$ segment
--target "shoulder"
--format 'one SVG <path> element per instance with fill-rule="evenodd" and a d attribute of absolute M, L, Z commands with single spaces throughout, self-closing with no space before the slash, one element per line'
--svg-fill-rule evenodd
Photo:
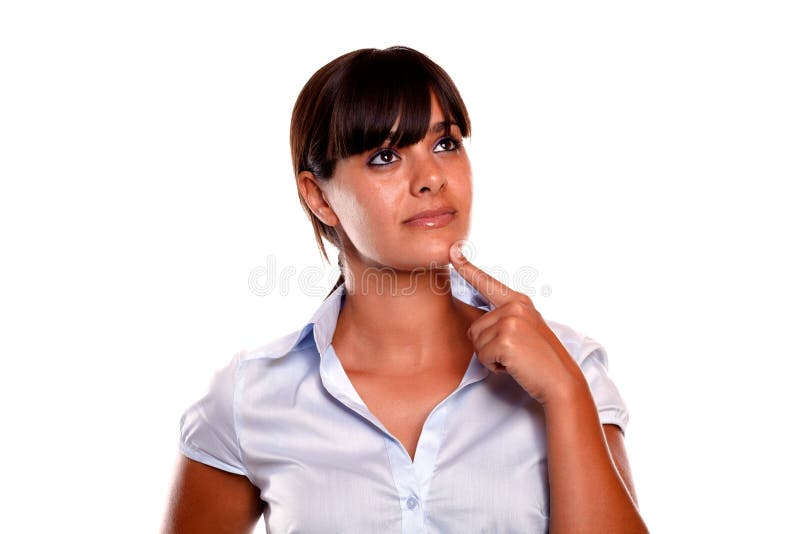
<path fill-rule="evenodd" d="M 252 375 L 253 369 L 259 375 L 280 362 L 297 360 L 287 357 L 293 354 L 307 352 L 314 344 L 313 337 L 310 333 L 313 325 L 309 324 L 302 328 L 276 338 L 262 345 L 249 349 L 242 349 L 225 359 L 215 371 L 212 377 L 209 394 L 229 398 L 232 403 L 236 395 L 235 392 L 240 388 L 245 377 Z M 258 365 L 259 362 L 266 365 Z"/>
<path fill-rule="evenodd" d="M 291 388 L 309 376 L 308 371 L 320 362 L 313 331 L 313 323 L 309 323 L 295 331 L 282 335 L 254 348 L 243 350 L 238 353 L 229 367 L 236 388 L 235 400 L 244 400 L 253 387 L 257 391 L 261 391 L 261 385 L 267 379 L 270 384 L 270 391 L 277 392 L 283 387 Z"/>
<path fill-rule="evenodd" d="M 242 349 L 235 353 L 232 358 L 227 359 L 222 367 L 218 368 L 215 375 L 217 379 L 224 376 L 231 380 L 235 380 L 243 366 L 249 362 L 253 362 L 261 360 L 276 360 L 284 357 L 299 349 L 306 347 L 308 339 L 304 339 L 305 335 L 310 329 L 311 324 L 303 328 L 274 339 L 262 345 L 249 349 Z"/>
<path fill-rule="evenodd" d="M 599 342 L 580 331 L 568 325 L 549 319 L 544 318 L 545 322 L 551 330 L 558 338 L 576 362 L 581 365 L 588 356 L 594 353 L 595 357 L 600 359 L 603 364 L 607 366 L 607 356 L 604 348 Z"/>
<path fill-rule="evenodd" d="M 264 344 L 251 349 L 241 351 L 239 357 L 241 362 L 245 362 L 261 360 L 273 360 L 282 358 L 298 350 L 306 348 L 309 344 L 313 344 L 313 324 L 309 323 L 303 327 L 292 332 L 273 339 Z"/>
<path fill-rule="evenodd" d="M 290 379 L 292 374 L 281 372 L 273 374 L 276 364 L 284 368 L 291 367 L 298 367 L 297 363 L 310 358 L 287 358 L 291 354 L 309 353 L 309 347 L 314 345 L 313 336 L 305 336 L 312 329 L 310 324 L 302 328 L 277 338 L 253 349 L 240 350 L 226 360 L 214 373 L 204 396 L 184 415 L 184 419 L 199 411 L 204 419 L 211 421 L 218 421 L 235 416 L 241 396 L 249 383 L 261 380 L 267 372 L 272 377 L 278 376 Z M 280 365 L 284 362 L 289 362 L 288 366 Z M 306 366 L 308 362 L 303 362 L 301 366 Z M 266 365 L 258 365 L 260 361 Z"/>

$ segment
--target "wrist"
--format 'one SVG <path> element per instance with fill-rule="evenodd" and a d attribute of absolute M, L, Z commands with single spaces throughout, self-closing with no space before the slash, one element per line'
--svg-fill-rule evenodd
<path fill-rule="evenodd" d="M 556 407 L 568 404 L 579 403 L 588 399 L 593 402 L 589 388 L 585 378 L 580 369 L 575 372 L 570 372 L 552 384 L 552 385 L 539 401 L 547 411 L 548 408 Z"/>

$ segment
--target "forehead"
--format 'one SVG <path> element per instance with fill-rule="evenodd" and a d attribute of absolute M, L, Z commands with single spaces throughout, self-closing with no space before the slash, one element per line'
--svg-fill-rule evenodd
<path fill-rule="evenodd" d="M 430 129 L 427 133 L 435 133 L 443 130 L 443 123 L 452 121 L 445 117 L 441 105 L 432 90 L 430 93 L 431 102 L 429 123 Z M 392 126 L 389 137 L 396 132 L 400 122 L 400 116 L 398 116 Z M 449 125 L 458 129 L 458 125 L 454 123 Z M 437 128 L 434 126 L 440 126 Z"/>
<path fill-rule="evenodd" d="M 331 162 L 383 146 L 402 148 L 417 143 L 431 135 L 446 132 L 450 136 L 455 125 L 460 135 L 469 136 L 469 121 L 460 98 L 456 93 L 450 94 L 444 89 L 420 83 L 403 83 L 387 84 L 386 80 L 380 79 L 381 87 L 359 85 L 348 93 L 338 95 L 337 103 L 333 106 L 325 155 Z M 376 82 L 371 77 L 368 82 Z"/>

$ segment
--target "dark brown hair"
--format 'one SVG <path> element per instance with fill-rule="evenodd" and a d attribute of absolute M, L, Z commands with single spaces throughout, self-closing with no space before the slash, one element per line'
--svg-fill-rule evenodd
<path fill-rule="evenodd" d="M 470 120 L 465 106 L 455 85 L 447 73 L 425 55 L 410 48 L 397 46 L 384 49 L 360 49 L 338 57 L 318 70 L 301 90 L 293 110 L 290 131 L 290 141 L 295 178 L 303 171 L 310 171 L 319 179 L 330 179 L 334 172 L 336 161 L 381 146 L 386 140 L 393 147 L 409 146 L 423 139 L 429 127 L 432 91 L 438 101 L 447 123 L 457 125 L 465 137 L 470 137 Z M 301 204 L 312 224 L 318 246 L 325 260 L 330 263 L 322 241 L 322 236 L 341 251 L 342 243 L 334 228 L 323 223 L 310 209 L 298 189 Z M 344 282 L 343 273 L 331 292 Z M 398 128 L 392 133 L 392 127 L 399 119 Z"/>

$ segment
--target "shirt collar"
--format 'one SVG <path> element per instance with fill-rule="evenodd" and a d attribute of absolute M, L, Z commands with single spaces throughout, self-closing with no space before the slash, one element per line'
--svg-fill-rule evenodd
<path fill-rule="evenodd" d="M 288 350 L 281 355 L 288 353 L 313 333 L 313 337 L 318 352 L 321 356 L 331 343 L 338 319 L 340 310 L 345 297 L 345 285 L 340 285 L 327 297 L 305 325 L 299 332 L 294 342 Z M 450 269 L 450 279 L 451 291 L 454 297 L 472 306 L 489 311 L 495 308 L 470 284 L 459 274 L 451 264 Z"/>

